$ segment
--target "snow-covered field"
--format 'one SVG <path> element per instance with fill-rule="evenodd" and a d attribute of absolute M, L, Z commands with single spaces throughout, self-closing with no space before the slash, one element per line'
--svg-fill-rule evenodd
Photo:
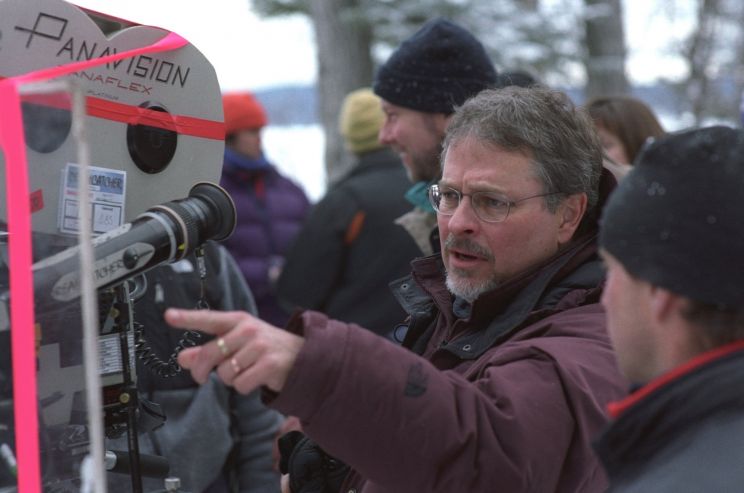
<path fill-rule="evenodd" d="M 296 183 L 304 188 L 308 198 L 315 203 L 324 194 L 326 187 L 326 176 L 324 162 L 324 152 L 325 138 L 320 125 L 298 125 L 296 126 L 269 126 L 264 129 L 262 135 L 264 151 L 268 159 L 273 163 L 287 176 L 293 179 Z"/>

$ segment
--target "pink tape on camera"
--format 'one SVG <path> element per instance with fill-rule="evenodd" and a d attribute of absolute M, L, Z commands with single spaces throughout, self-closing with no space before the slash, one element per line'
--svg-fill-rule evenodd
<path fill-rule="evenodd" d="M 34 324 L 30 213 L 31 207 L 28 186 L 27 162 L 18 87 L 25 83 L 45 81 L 91 67 L 147 53 L 154 53 L 178 49 L 186 45 L 188 41 L 174 33 L 170 33 L 151 45 L 95 59 L 39 70 L 31 73 L 0 80 L 0 105 L 4 114 L 0 121 L 0 144 L 5 158 L 6 194 L 8 218 L 11 305 L 10 303 L 11 350 L 13 367 L 14 410 L 18 490 L 27 493 L 37 493 L 41 491 L 39 452 L 37 389 L 35 357 L 35 335 Z"/>

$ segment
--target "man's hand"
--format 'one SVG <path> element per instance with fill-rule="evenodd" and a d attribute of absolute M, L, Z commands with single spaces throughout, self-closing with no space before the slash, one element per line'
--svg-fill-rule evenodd
<path fill-rule="evenodd" d="M 218 376 L 227 384 L 232 385 L 237 391 L 246 394 L 263 384 L 275 392 L 280 392 L 303 344 L 304 339 L 267 323 L 244 312 L 225 312 L 202 310 L 171 309 L 165 311 L 165 319 L 172 326 L 185 329 L 191 329 L 214 335 L 216 339 L 200 346 L 182 350 L 178 356 L 178 363 L 184 368 L 190 370 L 193 378 L 200 383 L 206 382 L 209 374 L 216 366 Z"/>

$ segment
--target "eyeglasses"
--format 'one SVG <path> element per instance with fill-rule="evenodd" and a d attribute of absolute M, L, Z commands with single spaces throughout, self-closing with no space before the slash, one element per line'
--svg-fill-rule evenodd
<path fill-rule="evenodd" d="M 504 221 L 508 217 L 511 207 L 521 202 L 534 198 L 560 194 L 564 192 L 551 192 L 527 197 L 513 201 L 509 201 L 499 194 L 483 191 L 466 194 L 449 187 L 442 187 L 438 185 L 431 185 L 429 189 L 429 200 L 436 211 L 440 214 L 447 216 L 453 215 L 460 204 L 463 196 L 469 196 L 471 200 L 471 205 L 477 217 L 484 222 L 496 223 Z"/>

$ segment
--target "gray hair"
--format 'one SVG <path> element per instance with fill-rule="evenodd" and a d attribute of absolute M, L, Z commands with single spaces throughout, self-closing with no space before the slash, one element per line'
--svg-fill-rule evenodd
<path fill-rule="evenodd" d="M 450 146 L 468 137 L 472 137 L 483 143 L 493 145 L 508 151 L 525 152 L 531 158 L 536 176 L 543 183 L 545 193 L 561 192 L 565 195 L 553 195 L 545 197 L 547 209 L 554 212 L 566 195 L 585 193 L 588 198 L 586 218 L 592 217 L 599 198 L 599 182 L 602 169 L 602 147 L 592 121 L 584 111 L 574 105 L 565 94 L 539 85 L 530 88 L 512 87 L 485 90 L 467 101 L 457 109 L 447 129 L 442 152 L 442 164 Z"/>

